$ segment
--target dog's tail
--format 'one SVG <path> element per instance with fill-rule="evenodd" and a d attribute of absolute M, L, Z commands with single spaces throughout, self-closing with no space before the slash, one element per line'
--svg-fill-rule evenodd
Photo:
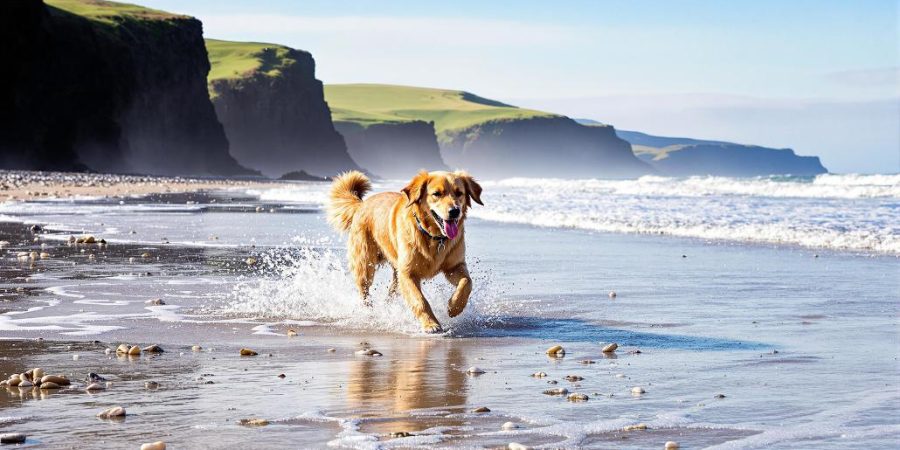
<path fill-rule="evenodd" d="M 362 204 L 362 198 L 371 188 L 371 184 L 368 178 L 362 173 L 358 171 L 348 171 L 335 178 L 332 184 L 329 203 L 327 207 L 328 222 L 339 232 L 345 232 L 349 230 L 354 216 L 356 212 Z"/>

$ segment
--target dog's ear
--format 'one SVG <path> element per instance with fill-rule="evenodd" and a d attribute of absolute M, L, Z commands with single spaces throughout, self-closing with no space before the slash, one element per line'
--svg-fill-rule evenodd
<path fill-rule="evenodd" d="M 400 191 L 406 196 L 408 202 L 406 206 L 411 206 L 419 201 L 422 197 L 426 188 L 429 175 L 427 171 L 421 171 L 412 179 L 408 185 Z"/>
<path fill-rule="evenodd" d="M 456 174 L 465 184 L 468 198 L 467 201 L 467 206 L 471 206 L 470 199 L 483 206 L 480 196 L 482 192 L 482 188 L 475 180 L 472 176 L 467 173 L 459 170 Z"/>

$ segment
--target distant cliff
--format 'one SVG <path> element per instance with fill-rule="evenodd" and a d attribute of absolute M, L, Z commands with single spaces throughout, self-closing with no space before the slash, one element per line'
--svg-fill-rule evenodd
<path fill-rule="evenodd" d="M 602 177 L 634 177 L 653 172 L 650 166 L 634 157 L 628 143 L 617 137 L 613 128 L 584 126 L 564 116 L 517 107 L 481 97 L 464 91 L 372 84 L 326 85 L 326 95 L 336 122 L 357 124 L 355 128 L 341 126 L 341 130 L 373 129 L 393 124 L 416 121 L 434 123 L 437 145 L 422 142 L 403 154 L 415 161 L 435 161 L 435 148 L 439 147 L 441 159 L 452 168 L 464 168 L 483 178 L 495 178 L 520 176 L 577 178 Z M 375 159 L 374 151 L 382 152 L 390 147 L 391 137 L 385 133 L 378 149 L 367 150 L 368 158 Z M 357 155 L 356 142 L 347 137 L 353 155 L 363 166 L 368 167 Z M 386 153 L 383 157 L 396 164 L 393 159 L 396 153 Z"/>
<path fill-rule="evenodd" d="M 315 63 L 310 53 L 272 44 L 206 40 L 213 68 L 209 75 L 209 91 L 219 119 L 222 123 L 231 145 L 231 154 L 243 165 L 260 170 L 268 176 L 277 177 L 289 172 L 301 171 L 320 176 L 332 176 L 342 171 L 359 168 L 349 155 L 343 139 L 334 127 L 329 109 L 324 99 L 322 83 L 315 78 Z"/>
<path fill-rule="evenodd" d="M 0 4 L 0 35 L 6 79 L 12 81 L 0 84 L 0 167 L 14 168 L 152 173 L 156 174 L 229 175 L 250 173 L 228 155 L 228 142 L 208 97 L 205 80 L 209 65 L 202 37 L 202 25 L 197 19 L 129 5 L 92 0 L 53 0 L 46 5 L 39 0 L 17 0 Z"/>
<path fill-rule="evenodd" d="M 707 141 L 695 139 L 653 136 L 637 132 L 619 130 L 618 135 L 631 143 L 635 154 L 649 163 L 662 174 L 674 176 L 709 175 L 745 177 L 775 175 L 789 175 L 805 176 L 827 173 L 827 170 L 816 156 L 797 156 L 792 149 L 777 149 L 719 141 Z"/>
<path fill-rule="evenodd" d="M 430 171 L 448 169 L 441 158 L 433 124 L 421 121 L 379 123 L 364 126 L 354 122 L 335 122 L 336 129 L 345 137 L 350 154 L 354 160 L 367 170 L 380 177 L 395 179 L 406 179 L 423 169 Z"/>

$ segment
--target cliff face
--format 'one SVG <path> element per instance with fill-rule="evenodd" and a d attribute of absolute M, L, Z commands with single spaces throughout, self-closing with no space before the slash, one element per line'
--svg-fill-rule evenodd
<path fill-rule="evenodd" d="M 442 154 L 448 165 L 467 169 L 479 176 L 494 178 L 523 176 L 529 177 L 590 178 L 630 178 L 654 172 L 649 166 L 635 157 L 628 143 L 618 138 L 613 128 L 608 126 L 584 126 L 568 118 L 558 116 L 504 121 L 491 121 L 460 130 L 447 131 L 440 137 Z"/>
<path fill-rule="evenodd" d="M 412 121 L 410 122 L 384 123 L 373 124 L 366 127 L 353 122 L 336 122 L 335 127 L 345 138 L 351 157 L 364 168 L 381 177 L 393 179 L 407 179 L 422 169 L 430 171 L 448 169 L 441 159 L 433 124 L 422 121 Z"/>
<path fill-rule="evenodd" d="M 205 80 L 209 65 L 202 37 L 202 25 L 197 19 L 158 12 L 146 16 L 110 15 L 101 20 L 71 13 L 35 0 L 4 2 L 0 8 L 0 37 L 4 43 L 3 61 L 11 62 L 5 70 L 11 71 L 12 83 L 0 86 L 0 161 L 2 167 L 52 170 L 91 170 L 161 174 L 228 175 L 249 173 L 228 154 L 228 143 L 208 97 Z M 103 2 L 81 2 L 99 10 L 110 4 Z"/>
<path fill-rule="evenodd" d="M 331 176 L 343 171 L 359 168 L 349 155 L 343 138 L 334 128 L 328 106 L 325 102 L 322 83 L 315 78 L 315 62 L 309 53 L 280 46 L 265 47 L 243 56 L 259 61 L 257 66 L 240 74 L 222 72 L 223 78 L 209 80 L 209 88 L 217 116 L 224 126 L 226 134 L 231 144 L 231 154 L 242 164 L 261 171 L 268 176 L 277 177 L 289 172 L 302 170 L 314 175 Z M 252 43 L 233 43 L 225 41 L 209 41 L 211 55 L 230 47 L 252 45 Z M 213 64 L 234 62 L 224 58 L 220 59 L 214 56 Z"/>
<path fill-rule="evenodd" d="M 664 175 L 677 176 L 708 175 L 744 177 L 780 175 L 810 176 L 828 172 L 821 163 L 818 157 L 810 156 L 797 156 L 792 149 L 778 149 L 716 141 L 709 141 L 687 138 L 653 136 L 637 132 L 619 130 L 618 135 L 631 143 L 636 154 Z"/>

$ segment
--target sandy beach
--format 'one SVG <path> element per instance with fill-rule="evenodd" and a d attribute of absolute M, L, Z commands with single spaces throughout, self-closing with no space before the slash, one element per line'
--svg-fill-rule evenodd
<path fill-rule="evenodd" d="M 135 448 L 161 440 L 170 448 L 582 448 L 662 449 L 670 441 L 682 448 L 802 448 L 891 447 L 900 437 L 897 356 L 896 257 L 811 248 L 714 242 L 693 238 L 541 227 L 474 218 L 466 232 L 475 290 L 470 308 L 458 319 L 445 316 L 450 289 L 440 280 L 426 284 L 425 293 L 450 331 L 440 336 L 421 335 L 401 300 L 385 298 L 387 273 L 381 273 L 373 292 L 379 307 L 362 310 L 344 266 L 343 242 L 325 224 L 319 200 L 327 185 L 310 183 L 271 186 L 234 181 L 184 181 L 146 196 L 115 194 L 163 182 L 155 180 L 113 183 L 91 197 L 4 202 L 0 234 L 0 380 L 37 368 L 72 382 L 58 388 L 0 386 L 0 434 L 24 433 L 26 448 Z M 160 346 L 165 352 L 128 355 L 115 352 L 121 346 Z M 107 420 L 96 415 L 112 407 L 124 407 L 126 416 Z M 107 244 L 70 243 L 88 234 Z M 545 353 L 559 344 L 566 354 Z M 611 353 L 601 351 L 612 342 L 619 346 Z"/>

